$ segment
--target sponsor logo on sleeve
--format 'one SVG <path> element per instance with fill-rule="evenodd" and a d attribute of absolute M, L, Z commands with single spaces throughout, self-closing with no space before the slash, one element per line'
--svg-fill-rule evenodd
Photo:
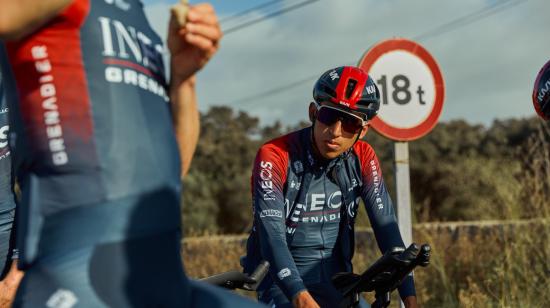
<path fill-rule="evenodd" d="M 52 294 L 46 303 L 46 306 L 50 308 L 71 308 L 75 306 L 78 301 L 78 299 L 72 291 L 64 289 L 59 289 L 54 293 Z"/>
<path fill-rule="evenodd" d="M 34 62 L 34 67 L 36 71 L 40 76 L 37 81 L 39 85 L 39 92 L 42 100 L 41 104 L 43 113 L 43 119 L 45 126 L 45 133 L 48 139 L 48 146 L 53 164 L 57 166 L 66 165 L 69 161 L 69 157 L 66 150 L 64 135 L 62 124 L 63 119 L 59 111 L 57 92 L 57 88 L 53 74 L 54 68 L 50 60 L 46 44 L 41 46 L 32 46 L 31 52 Z"/>
<path fill-rule="evenodd" d="M 297 182 L 293 180 L 291 180 L 290 184 L 290 188 L 292 189 L 299 190 L 300 188 L 301 183 L 299 182 Z"/>
<path fill-rule="evenodd" d="M 289 268 L 284 268 L 276 274 L 280 280 L 282 280 L 287 277 L 291 276 L 291 272 Z"/>
<path fill-rule="evenodd" d="M 262 210 L 260 213 L 260 218 L 269 217 L 275 217 L 282 218 L 282 211 L 280 210 L 272 209 L 268 209 L 266 210 Z"/>
<path fill-rule="evenodd" d="M 371 160 L 370 162 L 372 178 L 373 178 L 374 191 L 376 199 L 375 200 L 377 208 L 380 210 L 384 209 L 384 206 L 382 198 L 380 196 L 380 188 L 379 190 L 380 182 L 380 178 L 378 169 L 376 164 L 374 160 Z"/>
<path fill-rule="evenodd" d="M 261 161 L 260 164 L 260 169 L 259 173 L 260 183 L 261 188 L 263 191 L 263 201 L 275 200 L 273 187 L 273 183 L 272 179 L 273 175 L 272 173 L 273 165 L 271 162 Z"/>

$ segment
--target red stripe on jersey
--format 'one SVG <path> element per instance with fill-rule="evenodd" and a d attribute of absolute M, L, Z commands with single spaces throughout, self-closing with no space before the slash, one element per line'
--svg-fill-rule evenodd
<path fill-rule="evenodd" d="M 52 20 L 44 27 L 21 41 L 7 43 L 9 58 L 16 80 L 20 98 L 19 107 L 23 117 L 27 137 L 31 146 L 40 153 L 51 152 L 65 148 L 70 151 L 71 144 L 83 145 L 93 142 L 92 137 L 93 127 L 90 101 L 81 48 L 80 28 L 90 11 L 90 0 L 76 0 L 57 17 Z"/>
<path fill-rule="evenodd" d="M 275 190 L 282 193 L 287 179 L 289 156 L 289 140 L 290 134 L 288 134 L 270 141 L 264 144 L 259 150 L 256 157 L 251 178 L 251 183 L 252 193 L 254 193 L 254 189 L 253 185 L 255 179 L 261 182 L 269 181 Z M 265 175 L 269 175 L 269 178 L 266 178 Z M 260 185 L 263 183 L 257 183 Z"/>
<path fill-rule="evenodd" d="M 363 179 L 367 181 L 368 184 L 373 184 L 375 181 L 375 177 L 377 177 L 379 182 L 382 177 L 382 173 L 379 161 L 377 157 L 373 148 L 366 142 L 360 140 L 353 145 L 353 149 L 357 155 L 359 159 L 361 166 L 361 170 Z"/>

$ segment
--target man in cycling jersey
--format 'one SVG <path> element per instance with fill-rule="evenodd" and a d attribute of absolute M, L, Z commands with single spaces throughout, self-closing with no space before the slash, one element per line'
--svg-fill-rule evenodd
<path fill-rule="evenodd" d="M 533 104 L 536 112 L 541 118 L 547 121 L 550 121 L 550 61 L 548 61 L 542 68 L 539 72 L 535 81 L 532 97 Z"/>
<path fill-rule="evenodd" d="M 247 243 L 247 255 L 243 262 L 246 272 L 250 272 L 258 261 L 264 259 L 270 262 L 270 276 L 264 282 L 258 295 L 260 301 L 279 307 L 337 307 L 342 297 L 331 283 L 331 277 L 338 272 L 351 272 L 354 247 L 354 223 L 360 199 L 364 202 L 380 250 L 384 252 L 395 246 L 404 246 L 398 227 L 391 200 L 383 180 L 378 159 L 372 147 L 362 140 L 368 130 L 368 123 L 378 112 L 380 95 L 376 84 L 365 72 L 358 68 L 346 66 L 329 70 L 322 75 L 315 85 L 313 92 L 314 101 L 309 105 L 309 116 L 312 126 L 267 142 L 259 149 L 254 165 L 252 177 L 252 186 L 254 209 L 254 225 Z M 413 278 L 409 275 L 398 290 L 407 307 L 417 307 Z"/>
<path fill-rule="evenodd" d="M 217 50 L 221 32 L 213 9 L 208 3 L 187 7 L 187 23 L 171 21 L 168 42 L 170 54 L 170 83 L 166 80 L 163 59 L 165 49 L 159 37 L 149 25 L 140 0 L 0 0 L 0 38 L 6 40 L 6 50 L 0 50 L 0 66 L 9 90 L 10 128 L 16 136 L 13 149 L 16 170 L 23 197 L 18 210 L 18 246 L 20 250 L 20 264 L 26 271 L 14 303 L 15 307 L 247 307 L 254 305 L 234 294 L 190 281 L 184 273 L 180 253 L 180 178 L 188 166 L 198 135 L 198 118 L 194 87 L 194 74 L 203 67 Z"/>

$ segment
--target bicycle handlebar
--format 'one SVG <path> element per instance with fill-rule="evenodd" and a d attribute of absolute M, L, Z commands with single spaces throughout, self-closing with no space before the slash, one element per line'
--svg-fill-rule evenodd
<path fill-rule="evenodd" d="M 249 291 L 255 291 L 268 272 L 269 268 L 269 262 L 265 261 L 262 261 L 250 276 L 246 274 L 236 270 L 214 275 L 209 277 L 204 278 L 199 280 L 203 282 L 233 290 L 238 288 Z"/>
<path fill-rule="evenodd" d="M 372 307 L 388 307 L 390 298 L 389 293 L 396 289 L 410 272 L 417 266 L 428 266 L 431 250 L 430 246 L 426 244 L 419 247 L 415 242 L 406 249 L 399 247 L 394 247 L 388 251 L 366 270 L 360 275 L 352 273 L 338 273 L 334 275 L 332 280 L 334 285 L 343 295 L 346 300 L 342 306 L 352 307 L 358 302 L 360 293 L 375 291 L 377 300 Z"/>

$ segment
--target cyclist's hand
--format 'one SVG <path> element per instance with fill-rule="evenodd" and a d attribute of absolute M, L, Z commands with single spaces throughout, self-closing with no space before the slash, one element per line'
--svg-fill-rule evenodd
<path fill-rule="evenodd" d="M 11 307 L 18 287 L 23 276 L 23 272 L 17 269 L 16 261 L 14 261 L 8 273 L 4 279 L 0 283 L 0 307 Z"/>
<path fill-rule="evenodd" d="M 407 296 L 403 301 L 405 307 L 408 308 L 417 308 L 418 306 L 416 296 Z"/>
<path fill-rule="evenodd" d="M 222 33 L 218 20 L 213 7 L 207 3 L 200 4 L 189 6 L 186 15 L 186 23 L 182 25 L 182 18 L 172 14 L 169 27 L 167 44 L 171 54 L 171 67 L 172 77 L 182 81 L 187 79 L 192 76 L 206 64 L 213 55 L 217 52 Z M 185 6 L 183 3 L 178 5 Z"/>
<path fill-rule="evenodd" d="M 308 291 L 303 291 L 299 293 L 293 298 L 292 303 L 294 308 L 320 308 L 320 307 L 310 294 Z"/>

